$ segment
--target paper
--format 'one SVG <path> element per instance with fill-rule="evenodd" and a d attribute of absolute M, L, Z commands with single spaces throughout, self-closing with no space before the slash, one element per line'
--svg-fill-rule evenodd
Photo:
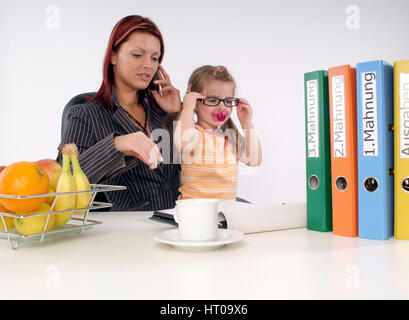
<path fill-rule="evenodd" d="M 224 200 L 219 202 L 218 208 L 219 210 L 219 220 L 226 220 L 228 229 L 236 230 L 245 233 L 252 233 L 279 230 L 306 227 L 307 218 L 306 215 L 306 202 L 282 204 L 268 205 L 262 205 L 240 202 L 232 200 Z M 160 210 L 160 211 L 168 214 L 173 215 L 175 209 Z"/>
<path fill-rule="evenodd" d="M 228 200 L 219 202 L 219 211 L 222 212 L 226 219 L 228 228 L 246 233 L 251 233 L 278 230 L 297 228 L 306 227 L 306 202 L 298 203 L 281 204 L 273 205 L 262 205 L 243 203 L 232 200 Z"/>

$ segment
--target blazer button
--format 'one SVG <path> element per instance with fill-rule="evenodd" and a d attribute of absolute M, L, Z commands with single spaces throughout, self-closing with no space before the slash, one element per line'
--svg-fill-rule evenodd
<path fill-rule="evenodd" d="M 169 191 L 171 188 L 171 183 L 169 181 L 165 181 L 162 185 L 161 187 L 162 191 Z"/>

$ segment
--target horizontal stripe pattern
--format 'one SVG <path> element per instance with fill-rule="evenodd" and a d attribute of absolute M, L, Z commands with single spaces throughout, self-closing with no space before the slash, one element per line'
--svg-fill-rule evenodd
<path fill-rule="evenodd" d="M 201 198 L 236 199 L 238 165 L 237 156 L 228 141 L 226 137 L 208 132 L 196 124 L 195 127 L 199 134 L 199 138 L 195 150 L 191 153 L 189 157 L 182 156 L 181 165 L 181 180 L 182 184 L 179 189 L 180 195 L 179 199 Z"/>
<path fill-rule="evenodd" d="M 204 177 L 200 178 L 192 177 L 183 176 L 185 177 L 181 177 L 181 181 L 206 181 L 217 182 L 220 180 L 217 178 L 210 178 Z M 224 178 L 225 181 L 237 181 L 237 177 L 232 177 L 234 178 Z"/>

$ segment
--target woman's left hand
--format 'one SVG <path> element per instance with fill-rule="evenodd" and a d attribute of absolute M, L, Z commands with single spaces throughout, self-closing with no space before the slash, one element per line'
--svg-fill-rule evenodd
<path fill-rule="evenodd" d="M 239 103 L 236 108 L 238 118 L 240 122 L 242 127 L 245 128 L 251 125 L 252 123 L 252 108 L 250 104 L 246 99 L 243 98 L 239 98 Z"/>
<path fill-rule="evenodd" d="M 181 109 L 180 91 L 172 85 L 168 74 L 163 67 L 164 66 L 159 65 L 158 69 L 159 79 L 153 82 L 160 86 L 159 92 L 155 90 L 150 90 L 159 106 L 168 113 L 177 112 Z"/>

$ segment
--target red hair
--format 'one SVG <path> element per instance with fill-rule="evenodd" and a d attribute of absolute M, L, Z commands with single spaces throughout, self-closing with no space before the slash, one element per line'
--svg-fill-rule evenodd
<path fill-rule="evenodd" d="M 161 54 L 159 58 L 159 63 L 162 61 L 164 53 L 164 44 L 162 35 L 155 23 L 148 18 L 137 15 L 133 15 L 122 18 L 113 29 L 109 39 L 104 59 L 103 68 L 103 81 L 99 90 L 88 101 L 93 101 L 95 100 L 104 105 L 113 108 L 112 95 L 111 87 L 112 87 L 114 78 L 113 67 L 111 63 L 112 53 L 118 49 L 122 42 L 124 42 L 131 33 L 135 31 L 148 33 L 154 36 L 159 40 L 161 48 L 160 50 Z"/>

